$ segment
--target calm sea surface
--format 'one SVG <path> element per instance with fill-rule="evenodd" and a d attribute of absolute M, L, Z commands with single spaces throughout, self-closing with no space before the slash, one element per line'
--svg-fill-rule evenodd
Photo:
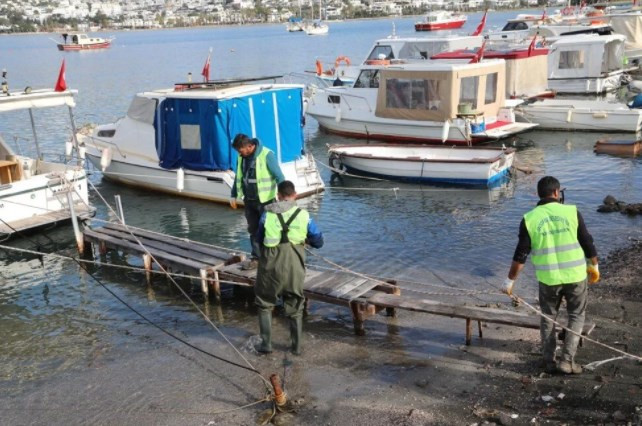
<path fill-rule="evenodd" d="M 504 186 L 489 191 L 371 182 L 357 179 L 333 180 L 325 167 L 321 172 L 329 190 L 306 203 L 326 235 L 326 246 L 318 253 L 355 270 L 425 283 L 418 289 L 427 292 L 436 290 L 428 284 L 493 291 L 489 284 L 500 285 L 504 278 L 517 240 L 517 230 L 521 215 L 537 203 L 535 184 L 543 174 L 556 175 L 567 189 L 567 203 L 578 204 L 602 254 L 626 245 L 629 238 L 642 238 L 642 219 L 596 213 L 596 208 L 607 193 L 629 202 L 642 202 L 642 160 L 596 155 L 591 150 L 599 134 L 535 131 L 516 137 L 519 163 L 538 171 L 532 175 L 519 174 Z M 397 35 L 414 35 L 412 24 L 416 18 L 391 19 L 330 23 L 330 35 L 314 38 L 301 33 L 287 33 L 283 25 L 119 32 L 111 49 L 93 52 L 59 52 L 54 44 L 55 34 L 0 36 L 0 68 L 8 69 L 11 89 L 53 87 L 62 59 L 66 60 L 68 87 L 79 90 L 76 117 L 78 124 L 111 122 L 124 114 L 135 92 L 172 86 L 174 82 L 185 81 L 189 71 L 197 81 L 209 48 L 213 47 L 211 79 L 299 73 L 312 69 L 317 56 L 329 62 L 343 54 L 357 62 L 363 59 L 375 39 L 389 36 L 395 23 Z M 74 367 L 107 341 L 116 344 L 124 337 L 114 331 L 122 324 L 136 317 L 97 285 L 72 262 L 49 257 L 43 261 L 2 250 L 0 254 L 0 384 L 17 389 Z M 90 178 L 110 203 L 116 193 L 122 195 L 127 223 L 157 231 L 245 250 L 249 249 L 242 213 L 220 205 L 150 193 L 103 182 L 98 171 Z M 203 322 L 165 279 L 157 278 L 153 289 L 147 289 L 140 274 L 97 267 L 96 274 L 134 306 L 161 323 L 180 320 L 180 330 L 188 336 Z M 48 152 L 62 152 L 63 146 L 56 142 L 69 133 L 65 110 L 35 113 L 43 145 Z M 14 246 L 75 255 L 72 230 L 69 225 L 26 240 L 11 241 Z M 27 112 L 0 115 L 0 134 L 12 144 L 16 136 L 22 152 L 29 152 L 30 131 Z M 348 139 L 319 133 L 316 122 L 309 118 L 305 131 L 308 148 L 320 162 L 327 163 L 326 144 L 352 142 Z M 245 309 L 223 306 L 226 330 L 231 333 L 254 330 L 254 318 Z M 520 288 L 531 297 L 536 293 L 530 265 L 520 279 Z M 489 16 L 490 27 L 498 27 L 517 12 L 495 13 Z M 107 210 L 95 193 L 90 195 L 101 219 L 109 218 Z M 480 14 L 472 14 L 462 32 L 469 33 L 478 25 Z M 502 296 L 490 295 L 486 300 L 503 301 Z M 113 256 L 108 261 L 124 263 L 124 259 Z"/>

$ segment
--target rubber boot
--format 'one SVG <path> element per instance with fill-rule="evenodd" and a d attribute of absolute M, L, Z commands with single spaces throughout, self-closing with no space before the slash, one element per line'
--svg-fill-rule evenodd
<path fill-rule="evenodd" d="M 297 316 L 295 317 L 290 317 L 290 335 L 292 344 L 291 345 L 291 350 L 294 355 L 301 355 L 302 333 L 302 316 Z"/>
<path fill-rule="evenodd" d="M 272 351 L 271 332 L 272 314 L 271 310 L 267 309 L 259 309 L 259 325 L 261 341 L 261 344 L 256 347 L 256 351 L 263 353 L 271 353 Z"/>

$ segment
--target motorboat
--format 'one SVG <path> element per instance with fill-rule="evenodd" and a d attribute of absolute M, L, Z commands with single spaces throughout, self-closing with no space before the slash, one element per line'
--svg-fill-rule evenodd
<path fill-rule="evenodd" d="M 467 145 L 504 138 L 533 128 L 536 124 L 516 122 L 512 109 L 505 107 L 505 64 L 503 60 L 487 60 L 477 63 L 451 63 L 439 61 L 425 61 L 421 63 L 406 63 L 402 60 L 396 60 L 387 65 L 362 65 L 359 77 L 352 87 L 310 87 L 306 113 L 316 119 L 322 129 L 332 133 L 353 137 L 399 142 L 406 142 Z"/>
<path fill-rule="evenodd" d="M 615 90 L 620 87 L 622 76 L 625 71 L 625 36 L 617 34 L 599 36 L 593 34 L 562 37 L 550 45 L 550 51 L 548 61 L 548 84 L 549 88 L 559 93 L 592 94 L 598 94 Z"/>
<path fill-rule="evenodd" d="M 628 157 L 635 157 L 642 153 L 642 141 L 640 140 L 605 139 L 601 139 L 596 142 L 594 146 L 594 152 L 597 154 L 605 154 Z"/>
<path fill-rule="evenodd" d="M 544 14 L 540 15 L 521 14 L 513 19 L 509 19 L 502 29 L 498 31 L 492 31 L 485 35 L 485 38 L 492 41 L 521 41 L 531 38 L 535 35 L 552 40 L 565 36 L 587 34 L 610 35 L 614 32 L 612 27 L 605 21 L 598 21 L 594 19 L 589 21 L 584 21 L 576 19 L 570 20 L 560 15 L 556 15 L 548 16 Z"/>
<path fill-rule="evenodd" d="M 86 34 L 78 34 L 63 34 L 64 42 L 57 44 L 59 50 L 64 51 L 72 51 L 89 50 L 109 48 L 114 38 L 103 38 L 90 36 Z"/>
<path fill-rule="evenodd" d="M 329 30 L 329 26 L 320 20 L 316 20 L 307 23 L 304 27 L 304 31 L 305 31 L 307 35 L 323 35 L 328 34 Z"/>
<path fill-rule="evenodd" d="M 508 173 L 513 163 L 515 152 L 512 148 L 461 147 L 441 146 L 435 147 L 411 145 L 388 145 L 368 144 L 366 145 L 334 145 L 329 147 L 330 165 L 333 169 L 350 173 L 415 182 L 431 182 L 470 185 L 483 185 L 488 186 L 498 181 Z"/>
<path fill-rule="evenodd" d="M 286 24 L 286 28 L 288 32 L 299 32 L 304 31 L 304 26 L 303 21 L 301 18 L 291 17 Z"/>
<path fill-rule="evenodd" d="M 464 14 L 447 11 L 433 11 L 425 15 L 421 21 L 416 22 L 414 26 L 416 31 L 432 31 L 461 28 L 467 20 L 467 16 Z"/>
<path fill-rule="evenodd" d="M 521 98 L 525 99 L 534 98 L 552 97 L 556 94 L 548 88 L 548 57 L 549 49 L 537 43 L 536 35 L 528 45 L 501 42 L 497 43 L 488 42 L 484 46 L 484 50 L 481 55 L 485 59 L 503 59 L 506 67 L 506 97 L 513 99 Z M 448 51 L 440 53 L 431 57 L 432 60 L 441 60 L 469 62 L 479 54 L 479 48 Z"/>
<path fill-rule="evenodd" d="M 129 185 L 172 194 L 224 203 L 228 202 L 235 175 L 237 156 L 230 143 L 239 132 L 257 139 L 273 151 L 286 178 L 294 183 L 298 194 L 302 197 L 320 192 L 324 187 L 312 155 L 304 150 L 302 85 L 292 84 L 262 83 L 254 79 L 240 80 L 210 81 L 206 83 L 181 83 L 172 88 L 139 93 L 135 95 L 125 116 L 114 123 L 97 126 L 89 132 L 81 132 L 78 138 L 81 145 L 85 147 L 87 157 L 103 174 L 104 178 Z"/>
<path fill-rule="evenodd" d="M 636 132 L 640 130 L 642 125 L 642 110 L 629 108 L 626 104 L 603 101 L 585 100 L 544 99 L 520 105 L 515 108 L 515 113 L 518 119 L 539 124 L 540 129 L 554 130 L 616 132 Z"/>
<path fill-rule="evenodd" d="M 45 153 L 41 148 L 35 124 L 35 110 L 50 109 L 57 107 L 68 107 L 72 130 L 74 126 L 73 113 L 75 90 L 55 91 L 51 89 L 34 90 L 28 88 L 21 92 L 7 91 L 0 95 L 0 113 L 9 114 L 15 111 L 28 110 L 33 138 L 33 148 L 36 158 L 21 154 L 26 147 L 21 147 L 17 137 L 15 150 L 0 135 L 0 233 L 11 236 L 69 220 L 73 215 L 83 218 L 90 217 L 94 211 L 89 205 L 87 177 L 81 160 L 77 154 L 75 161 L 61 162 L 45 159 Z M 72 135 L 72 141 L 67 141 L 67 154 L 78 153 L 78 145 Z"/>

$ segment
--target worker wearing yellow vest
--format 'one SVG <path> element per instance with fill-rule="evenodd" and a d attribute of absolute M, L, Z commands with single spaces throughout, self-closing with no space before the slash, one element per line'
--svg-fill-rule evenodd
<path fill-rule="evenodd" d="M 263 146 L 258 139 L 252 139 L 244 134 L 239 134 L 233 139 L 232 147 L 239 152 L 234 184 L 231 191 L 230 207 L 237 209 L 237 199 L 243 199 L 245 216 L 248 226 L 248 230 L 252 247 L 251 258 L 242 265 L 243 269 L 253 269 L 257 268 L 260 247 L 256 240 L 256 233 L 258 229 L 258 223 L 266 205 L 275 201 L 278 183 L 284 181 L 284 177 L 274 153 L 268 148 Z"/>
<path fill-rule="evenodd" d="M 302 319 L 304 304 L 303 286 L 305 275 L 305 243 L 317 249 L 323 247 L 323 236 L 307 211 L 297 208 L 295 187 L 291 181 L 283 181 L 278 186 L 278 202 L 266 206 L 264 214 L 261 218 L 256 240 L 262 245 L 260 255 L 255 290 L 255 302 L 259 310 L 259 323 L 261 342 L 256 348 L 259 352 L 267 353 L 272 352 L 271 331 L 272 310 L 282 296 L 285 314 L 290 320 L 291 351 L 297 355 L 301 353 L 302 327 Z"/>
<path fill-rule="evenodd" d="M 537 188 L 540 200 L 535 208 L 525 214 L 520 224 L 519 241 L 515 251 L 512 264 L 502 290 L 511 297 L 514 283 L 524 266 L 527 256 L 531 253 L 531 258 L 539 284 L 539 301 L 541 310 L 547 317 L 556 319 L 562 299 L 565 299 L 568 316 L 568 328 L 575 333 L 566 332 L 559 363 L 555 364 L 556 336 L 554 323 L 542 317 L 540 328 L 544 366 L 546 372 L 551 373 L 578 374 L 582 372 L 581 366 L 575 363 L 574 358 L 584 325 L 587 300 L 587 273 L 589 283 L 596 283 L 600 279 L 596 248 L 581 215 L 575 206 L 563 204 L 563 191 L 558 180 L 550 175 L 539 180 Z"/>

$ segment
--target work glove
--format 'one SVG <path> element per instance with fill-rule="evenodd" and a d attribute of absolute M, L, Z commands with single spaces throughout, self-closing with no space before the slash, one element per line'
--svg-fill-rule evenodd
<path fill-rule="evenodd" d="M 587 264 L 588 283 L 591 284 L 597 283 L 600 279 L 600 275 L 599 268 L 598 264 L 589 264 L 588 266 Z"/>
<path fill-rule="evenodd" d="M 512 296 L 512 292 L 515 280 L 514 280 L 507 278 L 505 280 L 502 288 L 502 292 L 506 293 L 508 296 Z"/>

